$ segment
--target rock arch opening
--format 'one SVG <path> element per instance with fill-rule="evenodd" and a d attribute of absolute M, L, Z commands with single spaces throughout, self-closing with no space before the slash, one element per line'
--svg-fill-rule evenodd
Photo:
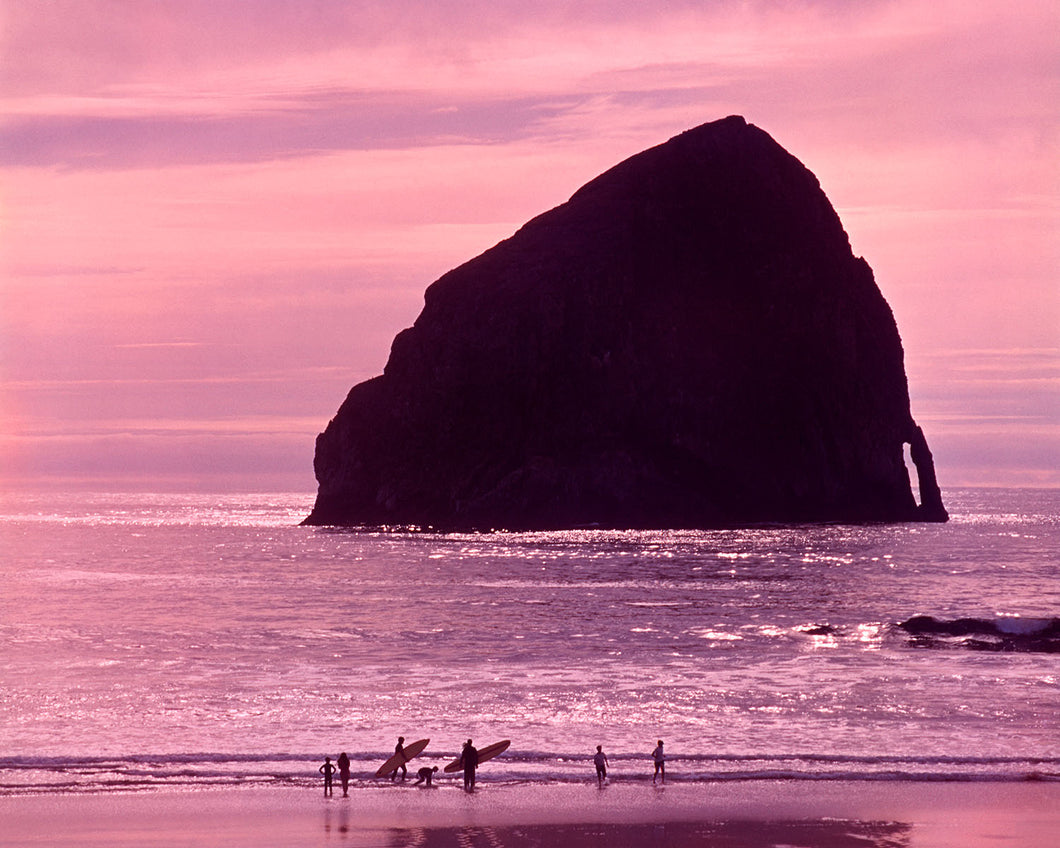
<path fill-rule="evenodd" d="M 913 422 L 908 445 L 909 457 L 916 472 L 917 483 L 914 495 L 917 500 L 917 511 L 919 519 L 927 521 L 948 521 L 948 514 L 943 504 L 935 473 L 933 458 L 922 429 Z"/>
<path fill-rule="evenodd" d="M 905 465 L 909 478 L 911 491 L 918 509 L 922 506 L 922 498 L 920 490 L 919 473 L 912 458 L 911 444 L 908 441 L 903 444 L 903 452 Z"/>

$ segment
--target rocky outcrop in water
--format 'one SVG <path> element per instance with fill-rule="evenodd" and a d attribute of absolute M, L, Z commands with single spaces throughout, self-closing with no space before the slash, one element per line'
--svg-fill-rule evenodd
<path fill-rule="evenodd" d="M 919 614 L 899 623 L 897 627 L 909 634 L 911 646 L 921 648 L 944 648 L 957 647 L 980 651 L 1060 653 L 1060 618 L 1034 618 L 1006 617 L 987 619 L 969 617 L 947 620 Z"/>
<path fill-rule="evenodd" d="M 946 520 L 927 443 L 911 415 L 901 344 L 894 320 L 866 262 L 853 256 L 846 233 L 814 176 L 763 131 L 733 116 L 694 129 L 620 163 L 582 188 L 566 203 L 530 221 L 511 237 L 431 284 L 415 325 L 396 336 L 384 374 L 354 387 L 317 442 L 315 462 L 319 491 L 309 524 L 434 526 L 438 528 L 703 527 L 772 522 Z M 903 454 L 907 443 L 918 471 L 922 503 L 916 504 Z"/>

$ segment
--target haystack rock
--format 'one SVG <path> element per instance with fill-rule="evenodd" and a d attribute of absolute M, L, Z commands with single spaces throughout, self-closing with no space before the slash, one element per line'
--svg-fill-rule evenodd
<path fill-rule="evenodd" d="M 926 440 L 911 416 L 902 346 L 893 316 L 864 260 L 853 256 L 847 235 L 814 175 L 763 131 L 738 116 L 695 128 L 622 162 L 581 188 L 568 202 L 530 221 L 513 236 L 445 275 L 426 290 L 423 312 L 394 342 L 384 374 L 355 386 L 316 443 L 317 500 L 306 523 L 320 525 L 415 525 L 445 529 L 608 527 L 716 527 L 778 522 L 947 520 Z M 905 444 L 917 472 L 921 502 L 916 503 L 905 461 Z"/>

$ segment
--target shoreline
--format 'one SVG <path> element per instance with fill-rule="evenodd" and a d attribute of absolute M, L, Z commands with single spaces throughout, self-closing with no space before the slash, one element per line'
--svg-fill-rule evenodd
<path fill-rule="evenodd" d="M 183 846 L 190 848 L 259 848 L 270 845 L 345 846 L 352 848 L 393 848 L 411 843 L 430 848 L 461 844 L 508 848 L 536 845 L 718 845 L 763 848 L 784 842 L 829 848 L 901 846 L 932 848 L 984 848 L 1006 842 L 1026 848 L 1050 848 L 1060 833 L 1060 782 L 968 783 L 858 781 L 673 784 L 658 787 L 618 784 L 598 788 L 594 782 L 577 785 L 485 785 L 470 795 L 453 786 L 410 792 L 387 787 L 356 790 L 349 798 L 324 798 L 321 788 L 220 788 L 81 795 L 29 795 L 0 797 L 0 846 L 104 848 Z"/>

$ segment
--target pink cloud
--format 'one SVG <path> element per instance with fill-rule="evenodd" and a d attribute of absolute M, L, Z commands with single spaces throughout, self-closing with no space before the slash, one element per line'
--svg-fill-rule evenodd
<path fill-rule="evenodd" d="M 635 3 L 617 15 L 613 4 L 483 2 L 305 3 L 202 2 L 145 4 L 58 1 L 47 5 L 6 4 L 0 12 L 0 52 L 10 58 L 0 79 L 0 345 L 0 412 L 27 475 L 61 473 L 33 432 L 99 452 L 69 465 L 96 476 L 122 472 L 122 444 L 141 457 L 133 467 L 176 476 L 181 466 L 219 468 L 209 443 L 222 404 L 245 426 L 246 464 L 290 469 L 290 441 L 272 444 L 252 423 L 260 415 L 287 417 L 308 446 L 351 384 L 381 370 L 392 336 L 416 317 L 427 283 L 491 245 L 613 163 L 695 124 L 737 112 L 765 129 L 816 173 L 895 310 L 905 343 L 916 414 L 945 428 L 938 462 L 943 482 L 1000 428 L 1010 437 L 1060 427 L 1055 381 L 1021 379 L 1023 358 L 998 355 L 1011 380 L 952 380 L 953 361 L 940 350 L 1058 346 L 1057 88 L 1054 5 L 955 2 Z M 1057 459 L 1041 439 L 1019 457 L 1019 479 Z M 984 430 L 952 425 L 954 410 L 980 418 Z M 997 396 L 1020 406 L 1020 417 L 1000 418 Z M 194 451 L 178 444 L 181 430 L 200 443 Z M 106 423 L 89 435 L 81 427 L 88 417 Z M 1017 460 L 1001 451 L 998 475 Z"/>

